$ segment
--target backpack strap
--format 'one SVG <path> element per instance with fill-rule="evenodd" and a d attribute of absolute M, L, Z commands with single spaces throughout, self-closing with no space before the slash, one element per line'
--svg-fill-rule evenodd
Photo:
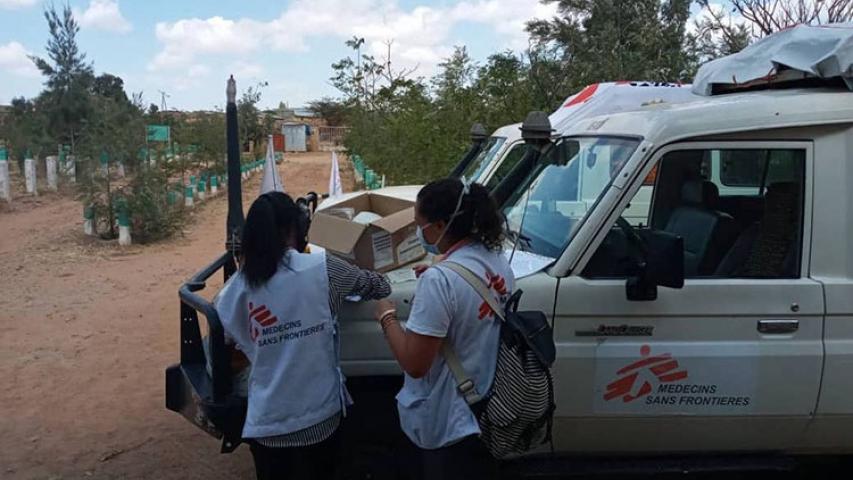
<path fill-rule="evenodd" d="M 457 383 L 457 389 L 469 406 L 479 402 L 482 398 L 481 394 L 477 391 L 476 386 L 463 367 L 461 361 L 447 339 L 442 342 L 440 350 Z M 492 309 L 501 321 L 505 321 L 504 313 L 482 280 L 466 267 L 456 262 L 444 261 L 440 265 L 446 267 L 461 276 Z"/>
<path fill-rule="evenodd" d="M 449 261 L 444 261 L 438 265 L 446 267 L 461 276 L 478 294 L 489 306 L 501 321 L 506 321 L 503 309 L 491 293 L 489 289 L 482 279 L 466 267 L 458 263 Z"/>
<path fill-rule="evenodd" d="M 480 401 L 482 397 L 478 391 L 473 381 L 468 375 L 464 369 L 458 356 L 447 340 L 445 339 L 442 343 L 440 351 L 452 373 L 457 385 L 457 391 L 462 395 L 469 406 L 473 405 Z"/>

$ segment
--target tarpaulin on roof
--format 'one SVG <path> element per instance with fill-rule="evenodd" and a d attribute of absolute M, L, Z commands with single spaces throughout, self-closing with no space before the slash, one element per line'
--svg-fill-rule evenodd
<path fill-rule="evenodd" d="M 802 73 L 803 78 L 813 77 L 826 78 L 841 77 L 849 88 L 853 88 L 853 23 L 843 23 L 818 26 L 799 25 L 770 35 L 754 43 L 740 52 L 709 62 L 700 67 L 693 85 L 693 91 L 699 95 L 711 95 L 715 86 L 737 86 L 763 80 L 773 82 L 780 73 L 793 71 Z"/>
<path fill-rule="evenodd" d="M 600 83 L 590 85 L 565 100 L 560 107 L 549 116 L 553 128 L 557 131 L 562 131 L 571 123 L 594 116 L 622 112 L 638 110 L 645 105 L 664 103 L 682 103 L 697 99 L 697 95 L 693 94 L 689 85 L 656 82 L 628 81 Z"/>

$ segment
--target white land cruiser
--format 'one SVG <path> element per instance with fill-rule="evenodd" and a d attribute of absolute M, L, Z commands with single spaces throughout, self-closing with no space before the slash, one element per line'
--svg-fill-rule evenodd
<path fill-rule="evenodd" d="M 554 138 L 544 114 L 531 116 L 521 130 L 527 147 L 492 190 L 505 212 L 523 308 L 541 310 L 552 317 L 558 356 L 553 370 L 557 392 L 554 443 L 556 454 L 660 455 L 693 453 L 758 452 L 801 454 L 850 454 L 853 450 L 853 381 L 853 189 L 853 98 L 849 56 L 850 28 L 798 27 L 781 32 L 733 56 L 703 66 L 693 87 L 706 97 L 686 103 L 657 105 L 637 111 L 602 115 L 574 122 Z M 223 441 L 223 452 L 237 447 L 246 400 L 233 392 L 221 325 L 211 304 L 196 294 L 214 272 L 234 273 L 233 255 L 227 252 L 181 287 L 181 363 L 166 370 L 167 406 Z M 396 446 L 386 427 L 395 430 L 393 390 L 400 385 L 400 372 L 376 323 L 372 304 L 352 303 L 340 311 L 342 362 L 357 403 L 343 428 L 384 443 L 393 458 Z M 408 266 L 389 274 L 401 319 L 407 316 L 416 283 Z M 202 350 L 198 313 L 206 317 L 212 341 L 210 356 Z M 590 171 L 610 173 L 605 181 L 580 181 Z M 528 457 L 555 459 L 543 450 Z M 352 452 L 369 443 L 348 442 Z"/>
<path fill-rule="evenodd" d="M 809 73 L 793 76 L 779 68 L 778 82 L 681 104 L 583 119 L 564 131 L 558 140 L 534 147 L 539 155 L 525 156 L 495 188 L 519 251 L 553 259 L 546 267 L 517 281 L 524 293 L 521 308 L 542 310 L 553 317 L 558 356 L 554 369 L 557 405 L 554 446 L 558 453 L 636 453 L 745 452 L 846 453 L 853 451 L 853 386 L 848 373 L 853 364 L 853 195 L 853 163 L 853 96 L 840 79 L 823 79 Z M 352 377 L 399 374 L 368 305 L 351 305 L 341 313 L 343 359 L 346 372 Z M 405 319 L 416 281 L 410 277 L 394 275 L 393 295 Z M 602 163 L 613 173 L 607 182 L 578 182 L 578 176 Z M 641 212 L 632 205 L 645 188 L 651 189 Z M 653 183 L 643 187 L 652 172 Z"/>

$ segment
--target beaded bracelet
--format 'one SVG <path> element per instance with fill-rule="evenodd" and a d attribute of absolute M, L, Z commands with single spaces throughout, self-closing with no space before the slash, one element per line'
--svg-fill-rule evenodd
<path fill-rule="evenodd" d="M 383 333 L 386 334 L 389 326 L 392 322 L 397 322 L 396 316 L 396 312 L 392 312 L 387 314 L 380 319 L 380 323 Z"/>

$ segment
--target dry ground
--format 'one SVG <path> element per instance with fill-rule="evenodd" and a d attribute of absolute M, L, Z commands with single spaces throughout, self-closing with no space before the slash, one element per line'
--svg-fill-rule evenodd
<path fill-rule="evenodd" d="M 197 207 L 182 237 L 152 245 L 121 248 L 114 243 L 97 240 L 82 235 L 82 207 L 71 195 L 44 194 L 36 199 L 24 197 L 18 184 L 18 198 L 0 210 L 0 377 L 5 387 L 0 391 L 0 478 L 169 478 L 180 479 L 253 478 L 253 471 L 248 450 L 242 447 L 232 455 L 219 455 L 219 443 L 164 407 L 164 369 L 178 359 L 178 288 L 182 281 L 212 260 L 223 250 L 226 203 L 224 194 Z M 279 169 L 288 192 L 300 195 L 310 190 L 326 192 L 330 162 L 329 153 L 289 155 Z M 258 193 L 260 174 L 243 183 L 245 205 Z M 352 187 L 351 171 L 342 172 L 345 187 Z"/>

